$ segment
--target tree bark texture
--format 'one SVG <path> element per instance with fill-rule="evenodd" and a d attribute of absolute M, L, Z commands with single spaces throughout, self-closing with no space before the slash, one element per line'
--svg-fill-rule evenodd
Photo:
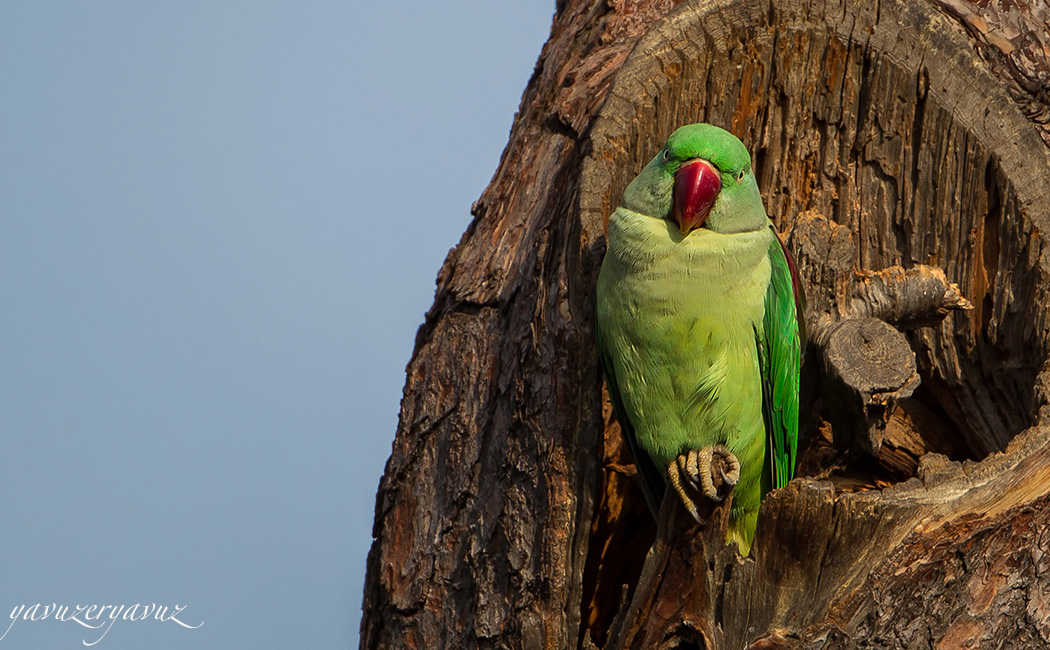
<path fill-rule="evenodd" d="M 1030 647 L 1050 644 L 1050 375 L 1044 372 L 1050 347 L 1050 251 L 1043 245 L 1050 218 L 1050 8 L 1044 0 L 995 6 L 966 0 L 849 2 L 826 0 L 562 0 L 497 170 L 472 212 L 474 219 L 438 274 L 435 301 L 416 337 L 393 450 L 379 489 L 365 589 L 361 648 L 883 648 Z M 755 545 L 746 559 L 721 542 L 717 508 L 704 528 L 690 526 L 667 502 L 658 527 L 647 512 L 604 393 L 593 337 L 593 290 L 604 249 L 604 224 L 626 186 L 677 126 L 699 121 L 723 125 L 750 147 L 767 209 L 797 257 L 809 297 L 809 323 L 877 317 L 900 330 L 922 385 L 894 398 L 862 456 L 843 455 L 828 445 L 838 425 L 826 402 L 827 377 L 815 381 L 805 404 L 810 439 L 797 480 L 764 500 Z M 880 302 L 899 286 L 918 286 L 938 273 L 972 309 L 947 311 L 922 289 Z M 895 307 L 904 314 L 938 313 L 935 319 L 896 317 Z"/>

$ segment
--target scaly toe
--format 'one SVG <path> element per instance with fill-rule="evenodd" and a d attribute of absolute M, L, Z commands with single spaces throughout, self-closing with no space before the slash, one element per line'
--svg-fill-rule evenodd
<path fill-rule="evenodd" d="M 684 468 L 686 464 L 681 455 L 675 460 L 671 461 L 667 470 L 668 475 L 671 486 L 675 491 L 686 509 L 696 522 L 700 523 L 704 523 L 700 516 L 695 502 L 692 497 L 688 494 L 683 483 L 683 479 L 682 475 L 687 472 Z M 686 473 L 686 482 L 691 481 L 691 477 Z"/>
<path fill-rule="evenodd" d="M 686 478 L 693 489 L 699 491 L 701 487 L 700 482 L 699 456 L 697 450 L 691 450 L 678 456 L 677 460 L 682 476 Z"/>
<path fill-rule="evenodd" d="M 738 459 L 722 445 L 717 445 L 714 450 L 714 458 L 713 462 L 717 465 L 719 474 L 723 483 L 723 487 L 727 486 L 730 490 L 738 483 L 740 476 L 740 464 Z"/>
<path fill-rule="evenodd" d="M 723 497 L 718 488 L 714 483 L 713 460 L 714 448 L 710 447 L 706 447 L 698 452 L 700 491 L 708 498 L 716 502 L 722 501 Z"/>

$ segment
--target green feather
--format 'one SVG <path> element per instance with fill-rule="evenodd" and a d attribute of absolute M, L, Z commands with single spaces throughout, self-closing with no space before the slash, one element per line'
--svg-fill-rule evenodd
<path fill-rule="evenodd" d="M 786 252 L 779 240 L 774 240 L 769 249 L 772 273 L 766 296 L 762 333 L 756 335 L 763 372 L 763 407 L 769 447 L 770 484 L 773 489 L 781 488 L 792 479 L 796 462 L 798 434 L 798 406 L 802 339 L 804 335 L 804 326 L 798 318 L 796 311 L 803 301 L 801 296 L 796 300 L 795 286 Z"/>

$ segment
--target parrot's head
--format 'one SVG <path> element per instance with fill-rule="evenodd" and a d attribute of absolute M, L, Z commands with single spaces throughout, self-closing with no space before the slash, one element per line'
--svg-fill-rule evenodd
<path fill-rule="evenodd" d="M 679 128 L 670 136 L 662 149 L 625 190 L 623 202 L 624 207 L 655 218 L 674 220 L 683 237 L 695 229 L 703 227 L 721 233 L 731 233 L 751 231 L 766 227 L 768 222 L 751 164 L 750 155 L 740 140 L 727 131 L 709 124 L 694 124 Z"/>

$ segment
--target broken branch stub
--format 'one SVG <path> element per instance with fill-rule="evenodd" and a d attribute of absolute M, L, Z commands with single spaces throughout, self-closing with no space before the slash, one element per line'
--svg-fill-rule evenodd
<path fill-rule="evenodd" d="M 903 334 L 880 319 L 868 317 L 840 320 L 832 329 L 822 353 L 827 414 L 838 446 L 876 456 L 880 450 L 885 429 L 898 401 L 910 397 L 920 383 L 914 356 Z"/>
<path fill-rule="evenodd" d="M 906 270 L 899 266 L 893 266 L 877 271 L 858 271 L 855 275 L 848 311 L 852 317 L 860 318 L 867 315 L 884 320 L 902 330 L 909 330 L 936 325 L 953 310 L 972 310 L 972 304 L 962 296 L 957 285 L 948 281 L 944 271 L 938 268 L 925 265 L 918 265 Z"/>
<path fill-rule="evenodd" d="M 949 282 L 943 270 L 921 264 L 908 269 L 896 265 L 876 271 L 856 270 L 853 238 L 848 229 L 811 211 L 798 216 L 789 238 L 807 286 L 823 288 L 810 297 L 811 310 L 807 315 L 812 341 L 820 357 L 822 397 L 837 448 L 871 457 L 879 455 L 888 422 L 898 404 L 912 395 L 920 383 L 914 354 L 902 330 L 934 325 L 953 310 L 973 309 L 954 283 Z"/>

